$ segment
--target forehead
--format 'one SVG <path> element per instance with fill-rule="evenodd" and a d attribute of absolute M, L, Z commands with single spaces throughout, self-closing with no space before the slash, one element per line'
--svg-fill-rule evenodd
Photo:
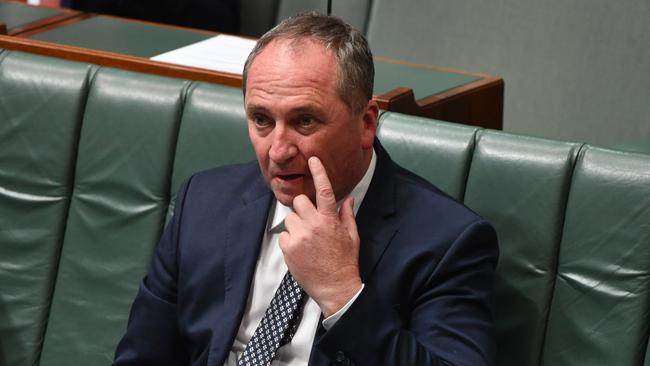
<path fill-rule="evenodd" d="M 253 62 L 253 64 L 258 63 L 259 59 L 263 59 L 270 57 L 282 57 L 288 60 L 299 60 L 305 57 L 316 58 L 324 62 L 334 62 L 334 54 L 322 43 L 314 39 L 304 38 L 279 38 L 271 41 L 263 48 Z"/>
<path fill-rule="evenodd" d="M 338 67 L 334 55 L 320 43 L 307 39 L 280 39 L 270 42 L 255 58 L 250 67 L 247 80 L 247 89 L 262 85 L 267 87 L 272 83 L 282 83 L 299 85 L 305 83 L 316 84 L 323 88 L 335 85 L 338 78 Z"/>

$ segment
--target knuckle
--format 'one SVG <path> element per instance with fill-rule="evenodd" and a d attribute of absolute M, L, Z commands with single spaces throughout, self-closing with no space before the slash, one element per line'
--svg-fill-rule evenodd
<path fill-rule="evenodd" d="M 334 198 L 334 193 L 332 188 L 330 187 L 319 187 L 318 190 L 318 194 L 320 197 L 327 198 Z"/>
<path fill-rule="evenodd" d="M 312 241 L 314 237 L 313 232 L 308 230 L 302 232 L 301 233 L 298 238 L 301 243 L 308 243 Z"/>

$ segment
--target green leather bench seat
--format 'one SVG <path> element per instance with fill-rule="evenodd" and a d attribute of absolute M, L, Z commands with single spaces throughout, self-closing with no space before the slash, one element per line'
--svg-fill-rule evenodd
<path fill-rule="evenodd" d="M 42 354 L 41 365 L 61 365 L 67 363 L 82 365 L 94 364 L 99 356 L 114 347 L 123 328 L 121 321 L 111 321 L 100 327 L 96 326 L 105 319 L 121 319 L 128 312 L 131 300 L 120 295 L 134 294 L 148 266 L 151 251 L 160 234 L 167 208 L 171 169 L 186 82 L 172 79 L 163 79 L 142 75 L 135 79 L 125 71 L 102 69 L 95 74 L 86 104 L 78 151 L 73 190 L 55 289 Z"/>
<path fill-rule="evenodd" d="M 542 361 L 548 365 L 588 364 L 617 365 L 640 365 L 643 361 L 649 333 L 650 315 L 650 161 L 646 155 L 633 155 L 590 147 L 584 147 L 577 162 L 568 199 L 561 244 L 558 254 L 557 272 L 547 329 L 546 341 Z"/>
<path fill-rule="evenodd" d="M 221 165 L 246 162 L 256 158 L 248 139 L 248 134 L 245 122 L 245 114 L 242 101 L 242 91 L 238 88 L 226 87 L 221 85 L 201 83 L 194 85 L 188 96 L 177 141 L 170 195 L 174 195 L 184 181 L 194 172 Z M 174 201 L 172 201 L 169 212 L 171 215 Z"/>
<path fill-rule="evenodd" d="M 0 365 L 109 365 L 128 318 L 128 309 L 174 201 L 174 192 L 192 172 L 213 166 L 254 159 L 248 139 L 240 89 L 129 72 L 16 52 L 0 51 Z M 650 326 L 650 156 L 606 150 L 583 144 L 534 138 L 386 112 L 381 115 L 378 136 L 395 159 L 437 185 L 491 221 L 499 234 L 501 255 L 498 267 L 496 315 L 499 366 L 617 365 L 648 366 L 648 340 Z"/>
<path fill-rule="evenodd" d="M 577 152 L 581 145 L 562 142 L 514 136 L 503 133 L 489 131 L 480 134 L 472 163 L 465 199 L 465 203 L 492 222 L 498 232 L 500 246 L 499 275 L 497 285 L 496 319 L 498 326 L 498 343 L 518 345 L 509 352 L 499 352 L 498 365 L 537 365 L 544 343 L 546 322 L 556 274 L 555 269 L 563 222 L 567 195 Z"/>
<path fill-rule="evenodd" d="M 441 122 L 432 124 L 430 119 L 394 113 L 383 113 L 377 133 L 380 140 L 394 159 L 403 162 L 408 162 L 408 168 L 433 183 L 448 194 L 457 199 L 462 201 L 465 190 L 471 157 L 473 153 L 477 128 L 468 126 Z"/>
<path fill-rule="evenodd" d="M 90 66 L 51 59 L 46 61 L 23 54 L 2 52 L 0 56 L 0 355 L 0 365 L 36 365 L 48 317 L 50 300 L 57 273 L 72 189 L 79 130 L 88 88 L 88 75 Z"/>

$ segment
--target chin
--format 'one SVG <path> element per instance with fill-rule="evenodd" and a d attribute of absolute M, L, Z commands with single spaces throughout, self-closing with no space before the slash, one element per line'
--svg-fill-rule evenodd
<path fill-rule="evenodd" d="M 274 195 L 277 200 L 278 201 L 284 205 L 288 207 L 292 207 L 293 203 L 293 199 L 299 194 L 290 194 L 279 192 L 274 192 Z"/>
<path fill-rule="evenodd" d="M 288 207 L 293 207 L 293 202 L 294 198 L 300 195 L 306 195 L 315 206 L 315 198 L 313 194 L 311 195 L 307 193 L 303 192 L 291 194 L 289 193 L 277 192 L 273 191 L 274 195 L 277 200 L 278 201 L 284 205 Z"/>

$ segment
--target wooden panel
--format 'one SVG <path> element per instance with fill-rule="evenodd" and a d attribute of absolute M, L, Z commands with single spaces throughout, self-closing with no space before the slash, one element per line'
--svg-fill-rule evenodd
<path fill-rule="evenodd" d="M 468 72 L 460 70 L 406 62 L 394 60 L 382 57 L 374 57 L 378 61 L 398 64 L 408 67 L 429 69 L 433 71 L 467 75 L 477 77 L 474 81 L 416 100 L 413 90 L 404 85 L 400 86 L 386 93 L 374 96 L 381 109 L 431 118 L 481 127 L 501 130 L 503 126 L 503 105 L 504 83 L 501 78 L 479 73 Z"/>
<path fill-rule="evenodd" d="M 120 54 L 52 43 L 16 37 L 0 36 L 0 48 L 26 52 L 88 63 L 140 72 L 192 80 L 205 81 L 234 86 L 241 86 L 241 76 L 232 74 L 153 61 L 148 59 Z"/>

